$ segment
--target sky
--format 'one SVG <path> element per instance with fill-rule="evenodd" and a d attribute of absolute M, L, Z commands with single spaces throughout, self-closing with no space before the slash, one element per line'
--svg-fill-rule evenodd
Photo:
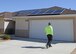
<path fill-rule="evenodd" d="M 63 7 L 64 8 L 68 8 L 69 9 L 70 8 L 74 10 L 76 10 L 76 0 L 0 0 L 0 12 L 13 12 L 23 10 L 29 10 L 34 9 L 47 8 L 55 6 Z"/>

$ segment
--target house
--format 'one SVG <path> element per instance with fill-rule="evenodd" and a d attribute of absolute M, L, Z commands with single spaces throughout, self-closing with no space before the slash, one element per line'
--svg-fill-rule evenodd
<path fill-rule="evenodd" d="M 15 22 L 12 18 L 12 13 L 10 12 L 3 12 L 1 13 L 0 14 L 0 33 L 11 34 L 15 34 Z"/>
<path fill-rule="evenodd" d="M 14 28 L 15 30 L 15 36 L 20 37 L 29 38 L 33 38 L 46 39 L 46 37 L 44 33 L 44 27 L 47 26 L 48 22 L 50 22 L 54 28 L 54 36 L 53 40 L 69 41 L 73 41 L 76 42 L 76 10 L 73 10 L 60 7 L 55 6 L 53 7 L 40 9 L 26 10 L 19 11 L 15 12 L 12 13 L 12 17 L 9 17 L 13 19 L 9 22 L 13 21 L 16 22 L 12 25 L 16 28 Z"/>
<path fill-rule="evenodd" d="M 3 16 L 4 15 L 0 14 L 0 33 L 3 33 L 4 25 L 4 21 Z"/>

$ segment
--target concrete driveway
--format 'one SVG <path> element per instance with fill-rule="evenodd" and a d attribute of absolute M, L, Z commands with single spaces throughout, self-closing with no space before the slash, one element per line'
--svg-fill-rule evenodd
<path fill-rule="evenodd" d="M 52 47 L 51 47 L 47 49 L 45 49 L 46 41 L 46 40 L 32 39 L 16 38 L 18 39 L 9 40 L 4 42 L 0 42 L 0 54 L 71 54 L 71 53 L 76 47 L 76 43 L 69 42 L 55 41 L 52 42 Z"/>

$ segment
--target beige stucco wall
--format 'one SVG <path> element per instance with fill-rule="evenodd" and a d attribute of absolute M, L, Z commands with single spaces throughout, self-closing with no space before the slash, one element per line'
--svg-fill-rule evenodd
<path fill-rule="evenodd" d="M 16 19 L 15 22 L 16 20 L 15 27 L 15 35 L 18 36 L 24 37 L 28 37 L 28 21 L 24 19 Z"/>
<path fill-rule="evenodd" d="M 74 23 L 73 21 L 74 25 L 74 40 L 76 43 L 76 16 L 74 19 Z"/>
<path fill-rule="evenodd" d="M 4 25 L 4 19 L 2 18 L 0 18 L 0 33 L 3 33 Z"/>

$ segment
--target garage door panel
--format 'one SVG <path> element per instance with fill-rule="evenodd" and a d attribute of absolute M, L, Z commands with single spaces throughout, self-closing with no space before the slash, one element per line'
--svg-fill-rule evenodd
<path fill-rule="evenodd" d="M 43 26 L 45 25 L 42 26 L 41 24 L 43 24 L 43 23 L 36 20 L 37 21 L 31 21 L 29 22 L 33 24 L 30 24 L 30 37 L 33 38 L 41 38 L 46 39 L 46 36 L 42 33 L 44 33 L 43 29 L 44 30 Z M 35 24 L 35 22 L 36 22 L 36 23 Z"/>
<path fill-rule="evenodd" d="M 54 20 L 51 22 L 54 28 L 54 32 L 55 32 L 54 36 L 54 40 L 60 40 L 73 41 L 73 20 L 69 19 L 71 20 Z"/>
<path fill-rule="evenodd" d="M 46 35 L 44 33 L 44 27 L 48 25 L 48 22 L 52 22 L 51 23 L 54 29 L 54 35 L 53 40 L 60 40 L 71 41 L 75 40 L 73 38 L 73 20 L 72 19 L 64 20 L 60 19 L 62 20 L 30 20 L 30 33 L 29 31 L 30 38 L 34 38 L 47 39 Z"/>

